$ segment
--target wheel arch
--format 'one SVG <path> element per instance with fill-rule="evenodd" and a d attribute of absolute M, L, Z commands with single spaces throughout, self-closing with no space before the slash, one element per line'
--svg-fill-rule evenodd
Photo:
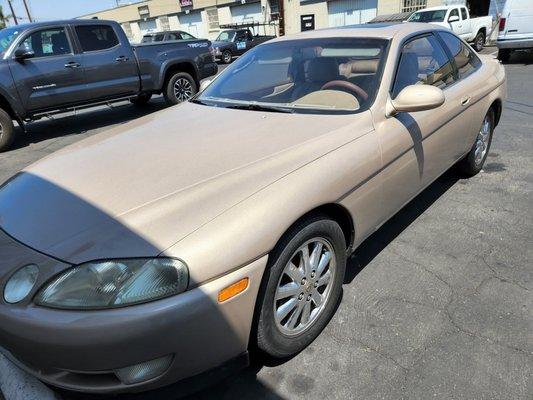
<path fill-rule="evenodd" d="M 493 109 L 495 113 L 495 126 L 497 126 L 500 120 L 502 111 L 502 100 L 498 98 L 499 99 L 494 100 L 489 109 Z"/>
<path fill-rule="evenodd" d="M 164 75 L 162 88 L 164 91 L 172 75 L 178 72 L 184 72 L 190 74 L 194 80 L 198 88 L 200 84 L 198 77 L 198 73 L 193 63 L 188 61 L 183 61 L 185 62 L 180 62 L 169 65 L 166 69 Z"/>

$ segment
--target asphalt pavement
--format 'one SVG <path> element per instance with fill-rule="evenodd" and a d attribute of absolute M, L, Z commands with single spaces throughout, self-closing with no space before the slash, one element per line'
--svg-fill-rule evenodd
<path fill-rule="evenodd" d="M 533 399 L 533 100 L 533 52 L 515 54 L 506 66 L 509 95 L 484 170 L 472 179 L 461 179 L 452 171 L 448 172 L 411 202 L 360 247 L 350 260 L 342 299 L 336 314 L 322 334 L 304 351 L 291 359 L 273 363 L 256 358 L 250 367 L 192 397 L 196 399 L 430 399 Z M 76 116 L 35 123 L 30 128 L 31 135 L 18 139 L 14 150 L 0 154 L 0 183 L 30 163 L 68 144 L 164 107 L 161 100 L 157 100 L 141 111 L 130 105 L 121 106 L 114 110 L 99 109 Z M 164 399 L 179 398 L 180 388 L 177 384 Z M 147 394 L 136 399 L 164 398 Z"/>

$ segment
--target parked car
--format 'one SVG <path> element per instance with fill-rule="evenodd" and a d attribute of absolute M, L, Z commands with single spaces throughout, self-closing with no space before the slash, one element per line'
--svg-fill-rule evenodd
<path fill-rule="evenodd" d="M 414 23 L 385 26 L 374 25 L 308 32 L 272 40 L 251 50 L 222 72 L 195 99 L 83 140 L 30 166 L 0 188 L 0 291 L 0 350 L 18 366 L 51 385 L 77 391 L 98 393 L 139 392 L 197 376 L 215 367 L 230 368 L 247 361 L 249 345 L 271 357 L 284 358 L 300 352 L 316 338 L 334 314 L 341 293 L 348 256 L 382 224 L 454 164 L 466 176 L 477 175 L 485 162 L 506 94 L 505 70 L 496 58 L 480 56 L 448 29 Z"/>
<path fill-rule="evenodd" d="M 220 33 L 213 43 L 213 47 L 215 58 L 220 60 L 224 63 L 227 64 L 231 62 L 235 56 L 239 56 L 245 53 L 245 52 L 258 45 L 274 38 L 276 36 L 260 35 L 253 35 L 250 29 L 231 29 L 229 30 L 225 30 Z"/>
<path fill-rule="evenodd" d="M 503 8 L 499 24 L 499 33 L 497 38 L 498 58 L 503 61 L 508 61 L 513 50 L 522 49 L 533 49 L 533 11 L 531 1 L 527 0 L 507 0 Z"/>
<path fill-rule="evenodd" d="M 183 31 L 166 31 L 164 32 L 148 33 L 143 36 L 141 43 L 148 43 L 168 41 L 184 40 L 188 40 L 197 39 L 192 35 Z"/>
<path fill-rule="evenodd" d="M 492 16 L 484 16 L 471 18 L 469 11 L 466 6 L 438 6 L 440 7 L 425 8 L 414 13 L 409 17 L 408 22 L 423 22 L 430 23 L 450 28 L 455 33 L 464 40 L 472 44 L 477 51 L 481 51 L 485 43 L 487 37 L 489 37 L 492 31 Z"/>
<path fill-rule="evenodd" d="M 168 104 L 176 104 L 189 98 L 196 93 L 201 79 L 215 74 L 218 68 L 211 53 L 209 40 L 193 40 L 185 42 L 172 42 L 131 46 L 120 25 L 115 22 L 98 20 L 73 20 L 28 24 L 0 30 L 0 151 L 8 149 L 14 138 L 13 120 L 17 120 L 22 127 L 28 122 L 50 115 L 75 109 L 129 99 L 137 105 L 145 104 L 154 93 L 163 93 Z"/>

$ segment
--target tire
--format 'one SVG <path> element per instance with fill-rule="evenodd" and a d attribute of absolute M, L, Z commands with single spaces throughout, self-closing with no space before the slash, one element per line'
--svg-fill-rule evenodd
<path fill-rule="evenodd" d="M 269 264 L 265 272 L 257 304 L 258 310 L 256 337 L 258 349 L 270 357 L 283 358 L 297 354 L 312 342 L 322 331 L 333 315 L 341 294 L 346 266 L 346 241 L 342 230 L 336 222 L 323 215 L 317 215 L 294 225 L 280 241 L 269 257 Z M 306 248 L 310 256 L 318 243 L 323 244 L 318 261 L 327 260 L 327 251 L 331 256 L 327 266 L 320 271 L 320 263 L 309 263 L 309 269 L 317 268 L 314 276 L 310 273 L 302 274 L 303 268 L 291 268 L 289 262 L 299 263 L 303 258 L 301 249 Z M 278 288 L 292 286 L 291 291 L 296 291 L 289 296 L 279 296 Z M 315 287 L 315 283 L 324 278 L 329 272 L 329 282 L 322 286 Z M 289 303 L 295 305 L 286 316 L 278 318 L 274 315 L 283 315 L 282 310 L 287 308 Z M 317 306 L 315 300 L 317 292 L 322 300 L 321 307 Z M 290 269 L 294 280 L 286 273 Z M 291 329 L 291 319 L 295 324 Z"/>
<path fill-rule="evenodd" d="M 150 100 L 152 96 L 152 94 L 148 93 L 142 93 L 130 100 L 132 104 L 133 104 L 136 106 L 143 106 L 147 104 Z"/>
<path fill-rule="evenodd" d="M 480 172 L 484 164 L 490 149 L 494 129 L 495 117 L 494 111 L 491 107 L 487 113 L 482 123 L 480 131 L 476 137 L 475 142 L 468 154 L 457 164 L 460 173 L 464 176 L 471 177 Z"/>
<path fill-rule="evenodd" d="M 170 77 L 168 81 L 164 91 L 164 95 L 166 102 L 170 105 L 175 105 L 188 100 L 196 94 L 198 90 L 197 85 L 191 75 L 185 72 L 177 72 Z"/>
<path fill-rule="evenodd" d="M 2 109 L 0 109 L 0 152 L 8 150 L 13 142 L 15 137 L 14 126 L 11 116 L 6 112 Z"/>
<path fill-rule="evenodd" d="M 222 54 L 221 59 L 224 64 L 228 64 L 231 63 L 232 59 L 232 54 L 230 50 L 226 50 L 222 52 Z"/>
<path fill-rule="evenodd" d="M 508 62 L 510 58 L 511 52 L 511 50 L 507 49 L 499 49 L 498 52 L 498 57 L 497 55 L 498 60 L 502 61 L 503 62 Z"/>
<path fill-rule="evenodd" d="M 477 52 L 483 51 L 481 50 L 483 49 L 485 42 L 486 38 L 484 33 L 481 31 L 477 33 L 477 34 L 474 41 L 474 47 Z"/>

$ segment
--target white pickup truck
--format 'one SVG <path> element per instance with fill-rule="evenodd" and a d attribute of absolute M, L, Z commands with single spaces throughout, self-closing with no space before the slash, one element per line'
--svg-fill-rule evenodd
<path fill-rule="evenodd" d="M 407 21 L 410 22 L 425 22 L 443 26 L 449 28 L 464 40 L 473 43 L 474 47 L 477 51 L 481 51 L 487 37 L 490 36 L 492 29 L 492 17 L 490 16 L 471 18 L 468 9 L 464 6 L 442 6 L 422 9 L 412 14 Z"/>

